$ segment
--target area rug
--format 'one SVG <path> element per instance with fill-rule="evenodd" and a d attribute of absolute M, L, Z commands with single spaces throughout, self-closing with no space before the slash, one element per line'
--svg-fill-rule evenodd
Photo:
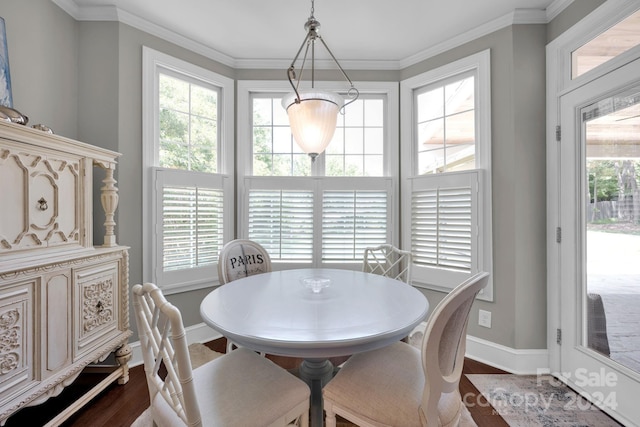
<path fill-rule="evenodd" d="M 558 380 L 547 375 L 471 374 L 465 375 L 510 426 L 523 426 L 576 427 L 580 426 L 599 427 L 617 427 L 621 425 L 601 411 Z M 477 399 L 467 396 L 463 396 L 467 405 L 484 404 Z"/>
<path fill-rule="evenodd" d="M 206 345 L 199 343 L 195 343 L 188 346 L 192 367 L 194 369 L 222 355 L 223 354 L 209 349 Z M 130 427 L 152 427 L 153 425 L 150 409 L 146 409 L 134 422 Z"/>

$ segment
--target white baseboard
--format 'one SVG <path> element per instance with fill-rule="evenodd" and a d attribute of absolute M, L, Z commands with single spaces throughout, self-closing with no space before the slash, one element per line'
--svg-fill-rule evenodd
<path fill-rule="evenodd" d="M 519 375 L 548 373 L 550 371 L 549 366 L 549 357 L 548 350 L 544 349 L 531 349 L 523 350 L 510 348 L 496 343 L 472 336 L 467 335 L 465 356 L 474 360 L 510 373 Z M 410 340 L 414 333 L 419 332 L 417 339 L 421 340 L 426 328 L 426 322 L 422 322 L 409 334 Z"/>
<path fill-rule="evenodd" d="M 490 366 L 498 368 L 513 374 L 524 375 L 534 375 L 549 372 L 549 353 L 547 349 L 515 349 L 498 344 L 479 338 L 468 335 L 466 346 L 466 357 Z"/>
<path fill-rule="evenodd" d="M 210 341 L 223 337 L 220 333 L 203 323 L 202 323 L 191 326 L 185 328 L 188 344 L 199 342 L 201 343 Z M 143 364 L 143 360 L 140 345 L 140 341 L 136 341 L 129 344 L 132 350 L 132 357 L 129 363 L 129 367 L 137 366 Z"/>
<path fill-rule="evenodd" d="M 465 356 L 469 358 L 493 367 L 501 369 L 510 373 L 520 375 L 549 373 L 549 351 L 545 349 L 537 350 L 518 350 L 475 337 L 467 334 L 467 349 Z M 413 345 L 420 346 L 424 332 L 427 327 L 427 322 L 422 322 L 412 330 L 409 336 L 409 342 Z"/>

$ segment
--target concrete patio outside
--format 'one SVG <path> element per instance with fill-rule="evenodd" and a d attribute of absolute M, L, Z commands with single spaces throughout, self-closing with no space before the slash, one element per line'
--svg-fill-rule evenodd
<path fill-rule="evenodd" d="M 611 359 L 635 371 L 640 373 L 640 235 L 597 231 L 587 231 L 588 256 L 588 292 L 600 294 L 604 305 L 607 324 L 607 332 L 611 354 Z"/>

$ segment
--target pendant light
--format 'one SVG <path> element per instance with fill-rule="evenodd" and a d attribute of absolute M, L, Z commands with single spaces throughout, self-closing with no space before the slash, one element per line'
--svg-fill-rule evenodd
<path fill-rule="evenodd" d="M 308 154 L 313 160 L 326 149 L 335 132 L 337 121 L 337 115 L 344 107 L 358 98 L 359 93 L 331 51 L 318 32 L 321 24 L 314 18 L 314 0 L 311 0 L 311 14 L 304 26 L 307 33 L 304 40 L 287 71 L 287 76 L 294 92 L 286 95 L 281 102 L 288 115 L 292 134 L 296 142 L 304 152 Z M 345 104 L 344 98 L 336 93 L 315 89 L 315 42 L 320 41 L 350 85 L 348 92 L 350 100 Z M 311 49 L 311 90 L 300 90 L 300 84 L 309 51 Z M 304 47 L 305 49 L 301 67 L 296 78 L 295 65 Z"/>

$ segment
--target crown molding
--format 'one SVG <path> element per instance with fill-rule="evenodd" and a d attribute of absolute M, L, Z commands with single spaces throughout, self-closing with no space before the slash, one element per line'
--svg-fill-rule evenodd
<path fill-rule="evenodd" d="M 164 40 L 170 42 L 206 57 L 233 68 L 238 68 L 236 64 L 237 60 L 216 50 L 202 44 L 137 16 L 112 6 L 96 7 L 85 7 L 79 8 L 73 0 L 51 0 L 76 20 L 81 21 L 114 21 L 122 23 Z"/>
<path fill-rule="evenodd" d="M 513 13 L 506 15 L 506 26 L 513 24 L 513 25 L 524 24 L 547 24 L 547 19 L 545 10 L 531 9 L 516 9 Z"/>
<path fill-rule="evenodd" d="M 124 11 L 114 6 L 90 7 L 80 7 L 72 0 L 51 0 L 73 18 L 80 21 L 118 21 L 204 56 L 210 59 L 235 69 L 285 69 L 289 67 L 291 60 L 283 59 L 238 59 L 227 55 L 194 40 L 169 30 L 142 18 Z M 449 39 L 446 41 L 398 61 L 370 60 L 351 60 L 341 59 L 340 64 L 344 69 L 357 70 L 385 70 L 398 71 L 506 27 L 518 24 L 547 24 L 550 20 L 549 16 L 555 17 L 574 0 L 555 0 L 547 10 L 531 9 L 517 9 L 513 12 Z M 316 60 L 317 69 L 330 69 L 334 68 L 333 60 Z"/>
<path fill-rule="evenodd" d="M 236 64 L 237 60 L 216 50 L 194 40 L 167 29 L 137 16 L 127 12 L 119 11 L 118 16 L 119 22 L 123 23 L 147 33 L 185 48 L 213 60 L 233 68 L 238 68 Z"/>
<path fill-rule="evenodd" d="M 114 6 L 88 6 L 80 7 L 72 0 L 53 0 L 51 1 L 57 5 L 76 20 L 81 21 L 118 21 L 121 11 Z"/>
<path fill-rule="evenodd" d="M 340 59 L 339 62 L 343 69 L 348 70 L 385 70 L 396 71 L 401 69 L 400 61 L 368 60 L 344 60 Z M 239 69 L 288 69 L 291 64 L 291 59 L 236 59 L 234 68 Z M 315 68 L 320 70 L 337 69 L 334 61 L 329 59 L 316 59 L 314 62 Z"/>
<path fill-rule="evenodd" d="M 51 1 L 72 17 L 77 20 L 79 20 L 80 10 L 76 3 L 72 0 L 53 0 Z"/>
<path fill-rule="evenodd" d="M 562 11 L 568 7 L 575 0 L 554 0 L 553 3 L 548 6 L 546 10 L 547 22 L 549 22 L 559 15 Z"/>
<path fill-rule="evenodd" d="M 513 12 L 496 19 L 467 32 L 458 35 L 448 40 L 400 61 L 400 70 L 455 48 L 506 27 L 516 24 L 547 24 L 545 10 L 527 9 L 518 9 Z"/>

